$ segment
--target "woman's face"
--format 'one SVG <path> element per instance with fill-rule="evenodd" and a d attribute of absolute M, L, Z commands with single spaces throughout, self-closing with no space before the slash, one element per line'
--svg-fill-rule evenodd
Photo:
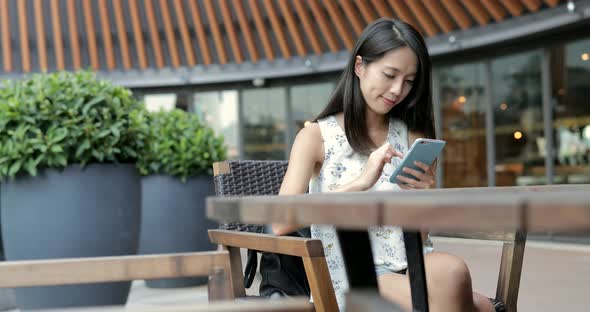
<path fill-rule="evenodd" d="M 414 52 L 408 47 L 404 46 L 388 52 L 381 58 L 368 64 L 362 64 L 362 58 L 357 55 L 355 66 L 355 75 L 359 78 L 360 88 L 368 108 L 374 112 L 383 115 L 388 113 L 394 106 L 403 101 L 410 91 L 415 78 L 418 64 L 417 58 Z"/>

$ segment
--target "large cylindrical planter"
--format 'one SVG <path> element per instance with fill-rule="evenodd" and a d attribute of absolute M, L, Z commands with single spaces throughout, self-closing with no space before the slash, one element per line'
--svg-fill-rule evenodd
<path fill-rule="evenodd" d="M 138 250 L 141 197 L 140 177 L 134 165 L 130 164 L 113 165 L 109 164 L 95 164 L 82 168 L 77 165 L 72 165 L 61 171 L 51 169 L 41 171 L 37 177 L 21 177 L 1 184 L 1 224 L 6 260 L 14 260 L 89 257 L 136 254 Z M 24 288 L 15 289 L 17 305 L 21 310 L 32 309 L 103 305 L 122 305 L 126 302 L 131 282 Z"/>
<path fill-rule="evenodd" d="M 140 254 L 155 254 L 214 250 L 216 246 L 209 242 L 207 229 L 218 227 L 215 223 L 207 219 L 205 205 L 207 196 L 214 194 L 214 186 L 212 177 L 207 175 L 192 177 L 184 182 L 177 178 L 163 175 L 154 175 L 142 177 L 142 215 L 140 249 Z M 197 277 L 193 278 L 159 279 L 146 281 L 147 286 L 153 288 L 164 288 L 185 287 L 206 284 L 207 278 Z"/>
<path fill-rule="evenodd" d="M 16 306 L 13 291 L 12 289 L 8 289 L 0 288 L 0 311 L 12 310 L 16 308 Z M 0 261 L 5 261 L 4 252 L 2 239 L 1 222 L 1 213 L 0 215 Z"/>

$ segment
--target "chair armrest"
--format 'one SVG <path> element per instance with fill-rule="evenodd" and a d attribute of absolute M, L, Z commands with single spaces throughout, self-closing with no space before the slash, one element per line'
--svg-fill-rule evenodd
<path fill-rule="evenodd" d="M 301 257 L 324 257 L 323 247 L 320 240 L 314 239 L 285 236 L 275 236 L 275 235 L 225 230 L 209 230 L 209 237 L 212 243 L 231 247 L 235 247 L 294 256 Z"/>
<path fill-rule="evenodd" d="M 443 232 L 431 233 L 431 235 L 456 238 L 464 238 L 469 239 L 486 240 L 497 241 L 512 242 L 516 239 L 516 235 L 514 231 L 507 231 L 485 232 L 455 232 L 445 231 Z"/>

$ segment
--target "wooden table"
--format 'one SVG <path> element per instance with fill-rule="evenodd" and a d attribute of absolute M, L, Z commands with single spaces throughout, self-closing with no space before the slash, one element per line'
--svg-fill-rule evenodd
<path fill-rule="evenodd" d="M 306 195 L 208 198 L 208 217 L 222 222 L 235 221 L 258 224 L 281 223 L 306 225 L 313 224 L 332 224 L 337 227 L 350 284 L 351 290 L 377 287 L 367 228 L 371 225 L 397 225 L 404 229 L 414 309 L 422 311 L 428 311 L 421 242 L 417 230 L 480 231 L 571 232 L 590 231 L 590 185 L 565 185 L 559 186 L 468 188 L 386 192 L 340 193 L 310 194 Z"/>

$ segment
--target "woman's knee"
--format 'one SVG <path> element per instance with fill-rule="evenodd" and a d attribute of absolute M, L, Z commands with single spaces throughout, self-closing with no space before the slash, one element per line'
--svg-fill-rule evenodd
<path fill-rule="evenodd" d="M 425 262 L 427 279 L 431 281 L 434 287 L 441 287 L 447 291 L 451 292 L 455 292 L 459 295 L 470 295 L 471 291 L 471 278 L 469 270 L 466 264 L 462 259 L 452 255 L 440 253 L 438 253 Z"/>

